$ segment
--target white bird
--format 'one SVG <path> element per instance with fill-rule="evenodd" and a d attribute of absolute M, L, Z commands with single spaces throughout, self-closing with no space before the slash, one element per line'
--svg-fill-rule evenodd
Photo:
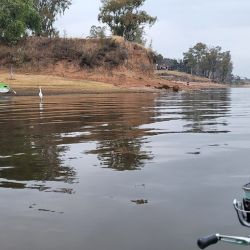
<path fill-rule="evenodd" d="M 43 95 L 41 87 L 39 87 L 39 96 L 42 102 L 43 98 Z"/>

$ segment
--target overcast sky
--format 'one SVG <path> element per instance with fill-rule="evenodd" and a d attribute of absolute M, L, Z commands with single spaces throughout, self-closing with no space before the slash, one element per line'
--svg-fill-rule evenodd
<path fill-rule="evenodd" d="M 152 16 L 157 16 L 158 21 L 151 29 L 147 30 L 147 41 L 153 40 L 153 49 L 166 57 L 179 59 L 182 58 L 182 53 L 186 51 L 198 42 L 203 42 L 210 46 L 221 46 L 224 51 L 230 50 L 234 64 L 234 74 L 242 76 L 250 77 L 250 55 L 249 51 L 250 43 L 250 20 L 249 16 L 250 10 L 250 0 L 147 0 L 143 8 Z M 63 17 L 59 17 L 56 25 L 59 29 L 62 35 L 64 30 L 68 37 L 85 37 L 89 35 L 89 30 L 92 25 L 100 25 L 97 20 L 97 16 L 99 12 L 100 0 L 72 0 L 72 5 Z"/>

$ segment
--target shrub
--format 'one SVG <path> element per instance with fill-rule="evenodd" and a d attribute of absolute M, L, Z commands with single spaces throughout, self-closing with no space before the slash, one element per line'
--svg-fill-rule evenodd
<path fill-rule="evenodd" d="M 104 66 L 110 68 L 116 67 L 122 64 L 127 58 L 128 60 L 128 53 L 127 49 L 116 42 L 110 39 L 107 39 L 102 45 L 101 47 L 90 54 L 91 53 L 86 53 L 81 56 L 81 59 L 79 65 L 82 67 L 88 67 L 90 68 Z"/>
<path fill-rule="evenodd" d="M 82 52 L 77 50 L 72 44 L 71 42 L 66 40 L 62 40 L 61 42 L 55 43 L 55 45 L 53 47 L 52 51 L 54 58 L 59 60 L 64 59 L 70 59 L 72 60 L 81 58 L 82 54 Z"/>

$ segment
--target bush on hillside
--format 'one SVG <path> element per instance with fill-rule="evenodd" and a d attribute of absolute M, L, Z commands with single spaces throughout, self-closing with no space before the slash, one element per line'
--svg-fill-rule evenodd
<path fill-rule="evenodd" d="M 82 67 L 92 68 L 98 66 L 98 67 L 103 66 L 110 68 L 116 67 L 124 63 L 125 60 L 128 59 L 128 53 L 127 49 L 114 41 L 109 39 L 110 40 L 106 40 L 102 47 L 97 50 L 93 53 L 92 54 L 88 53 L 83 54 L 80 61 L 79 65 Z"/>

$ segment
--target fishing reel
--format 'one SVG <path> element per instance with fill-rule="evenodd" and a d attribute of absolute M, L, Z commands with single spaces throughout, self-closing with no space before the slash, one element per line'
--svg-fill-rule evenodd
<path fill-rule="evenodd" d="M 242 202 L 238 201 L 235 199 L 233 202 L 234 207 L 236 211 L 238 218 L 240 222 L 243 226 L 250 227 L 250 183 L 249 183 L 245 185 L 244 184 L 243 189 L 245 193 L 245 197 L 244 197 Z"/>
<path fill-rule="evenodd" d="M 219 241 L 222 241 L 234 244 L 241 245 L 249 246 L 250 244 L 250 236 L 248 237 L 229 236 L 225 235 L 215 234 L 209 236 L 203 237 L 199 239 L 198 239 L 197 243 L 200 249 L 203 249 L 213 244 L 215 244 Z M 234 198 L 233 205 L 236 211 L 239 221 L 243 226 L 250 227 L 250 183 L 247 184 L 242 187 L 245 193 L 245 196 L 242 201 L 238 201 Z"/>

